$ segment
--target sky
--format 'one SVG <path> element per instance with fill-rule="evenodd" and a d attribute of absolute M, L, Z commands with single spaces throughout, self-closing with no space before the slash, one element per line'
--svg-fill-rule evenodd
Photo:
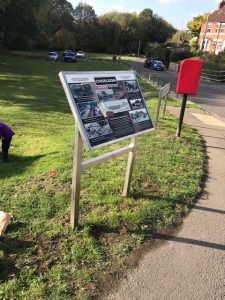
<path fill-rule="evenodd" d="M 99 15 L 112 11 L 125 12 L 135 12 L 140 13 L 143 9 L 147 8 L 151 8 L 154 14 L 156 14 L 162 17 L 170 23 L 177 29 L 187 29 L 186 26 L 187 22 L 191 20 L 195 16 L 208 12 L 212 12 L 217 8 L 217 4 L 221 0 L 139 0 L 141 1 L 133 0 L 94 0 L 84 0 L 82 1 L 90 5 L 94 8 L 96 14 Z M 72 4 L 74 8 L 81 2 L 80 0 L 68 0 Z"/>

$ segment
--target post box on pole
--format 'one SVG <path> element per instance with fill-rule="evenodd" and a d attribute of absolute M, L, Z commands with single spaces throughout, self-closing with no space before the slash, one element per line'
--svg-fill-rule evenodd
<path fill-rule="evenodd" d="M 177 94 L 183 94 L 183 99 L 179 118 L 176 136 L 180 138 L 180 133 L 182 128 L 183 120 L 186 106 L 187 98 L 188 95 L 196 95 L 198 90 L 198 86 L 201 72 L 203 61 L 198 59 L 186 59 L 181 63 L 180 67 L 177 84 L 176 91 Z"/>

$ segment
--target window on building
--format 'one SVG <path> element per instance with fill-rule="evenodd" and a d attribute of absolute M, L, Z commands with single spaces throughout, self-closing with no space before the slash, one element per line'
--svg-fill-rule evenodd
<path fill-rule="evenodd" d="M 221 27 L 220 32 L 223 33 L 225 32 L 225 24 L 222 24 Z"/>
<path fill-rule="evenodd" d="M 216 33 L 218 33 L 220 28 L 220 25 L 216 25 Z"/>
<path fill-rule="evenodd" d="M 216 46 L 217 50 L 220 50 L 222 45 L 222 41 L 218 41 L 217 44 L 217 48 Z"/>
<path fill-rule="evenodd" d="M 204 51 L 207 51 L 209 46 L 209 40 L 203 40 L 201 49 Z"/>
<path fill-rule="evenodd" d="M 208 24 L 207 31 L 208 32 L 212 31 L 211 30 L 210 26 Z"/>

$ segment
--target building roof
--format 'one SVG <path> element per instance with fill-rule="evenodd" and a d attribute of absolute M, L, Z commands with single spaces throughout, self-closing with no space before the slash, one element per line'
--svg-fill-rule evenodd
<path fill-rule="evenodd" d="M 222 6 L 221 8 L 216 10 L 211 14 L 210 14 L 208 18 L 208 22 L 224 22 L 225 24 L 225 3 L 224 1 L 224 5 L 220 5 Z M 223 4 L 222 2 L 221 4 Z"/>

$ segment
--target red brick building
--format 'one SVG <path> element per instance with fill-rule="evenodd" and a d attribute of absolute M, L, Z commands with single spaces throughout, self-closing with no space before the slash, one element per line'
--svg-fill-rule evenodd
<path fill-rule="evenodd" d="M 206 19 L 202 26 L 201 31 L 199 38 L 199 43 L 200 49 L 204 52 L 208 52 L 217 54 L 222 51 L 225 50 L 225 0 L 222 0 L 218 5 L 218 9 L 208 16 L 207 21 Z"/>

